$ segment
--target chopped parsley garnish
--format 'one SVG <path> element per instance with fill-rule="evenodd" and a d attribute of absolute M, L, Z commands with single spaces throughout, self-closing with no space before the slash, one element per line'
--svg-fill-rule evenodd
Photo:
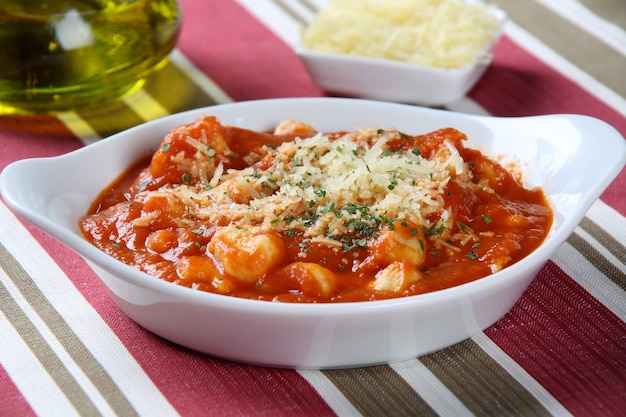
<path fill-rule="evenodd" d="M 443 223 L 435 222 L 431 225 L 431 226 L 426 229 L 423 230 L 424 234 L 427 235 L 433 236 L 434 235 L 438 235 L 442 234 L 445 230 L 445 227 Z"/>

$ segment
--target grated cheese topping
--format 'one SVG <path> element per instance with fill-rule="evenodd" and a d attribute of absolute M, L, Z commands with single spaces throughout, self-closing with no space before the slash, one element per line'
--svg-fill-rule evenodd
<path fill-rule="evenodd" d="M 478 60 L 489 60 L 487 48 L 495 39 L 503 23 L 494 15 L 492 7 L 478 1 L 448 0 L 331 0 L 303 32 L 302 39 L 303 48 L 314 51 L 380 58 L 445 69 L 458 68 L 471 64 Z"/>
<path fill-rule="evenodd" d="M 203 219 L 216 224 L 253 225 L 263 229 L 286 233 L 302 233 L 306 237 L 328 246 L 342 246 L 341 236 L 369 229 L 376 230 L 399 221 L 422 227 L 450 229 L 451 225 L 447 224 L 449 214 L 444 206 L 443 195 L 447 183 L 454 176 L 470 176 L 469 170 L 453 143 L 445 141 L 433 158 L 425 159 L 416 148 L 393 152 L 388 145 L 391 140 L 401 138 L 403 134 L 394 129 L 361 128 L 337 137 L 331 137 L 320 133 L 308 138 L 299 138 L 276 147 L 264 147 L 263 151 L 249 167 L 240 170 L 224 169 L 221 163 L 199 183 L 165 187 L 157 191 L 144 191 L 139 194 L 145 199 L 155 195 L 165 196 L 171 201 L 185 206 L 187 214 L 196 219 Z M 427 219 L 438 218 L 436 225 Z M 437 233 L 442 239 L 446 233 Z"/>

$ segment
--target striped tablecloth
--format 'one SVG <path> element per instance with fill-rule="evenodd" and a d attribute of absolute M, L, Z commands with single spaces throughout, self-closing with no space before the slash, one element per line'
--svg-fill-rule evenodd
<path fill-rule="evenodd" d="M 507 316 L 479 335 L 441 351 L 409 361 L 365 368 L 321 371 L 269 369 L 215 359 L 181 348 L 138 327 L 113 304 L 95 275 L 76 254 L 15 216 L 0 200 L 0 416 L 57 415 L 181 416 L 408 415 L 465 415 L 490 416 L 528 415 L 625 416 L 626 410 L 626 171 L 622 171 Z M 275 97 L 318 96 L 325 94 L 312 83 L 291 49 L 302 24 L 310 19 L 320 2 L 312 0 L 181 0 L 184 16 L 182 35 L 169 65 L 149 80 L 144 90 L 118 104 L 51 116 L 0 116 L 0 169 L 17 159 L 66 153 L 141 122 L 186 109 L 226 102 Z M 626 3 L 622 0 L 495 0 L 510 16 L 503 39 L 495 51 L 493 64 L 467 97 L 446 107 L 450 110 L 504 116 L 519 116 L 556 113 L 582 113 L 605 120 L 626 136 Z"/>

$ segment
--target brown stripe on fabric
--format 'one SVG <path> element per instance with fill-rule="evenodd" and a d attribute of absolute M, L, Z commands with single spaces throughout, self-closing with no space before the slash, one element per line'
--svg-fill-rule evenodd
<path fill-rule="evenodd" d="M 577 0 L 583 4 L 596 15 L 626 30 L 626 5 L 623 0 Z"/>
<path fill-rule="evenodd" d="M 283 0 L 270 0 L 274 3 L 285 12 L 289 15 L 295 20 L 301 23 L 306 25 L 308 22 L 294 10 Z"/>
<path fill-rule="evenodd" d="M 626 82 L 624 82 L 624 71 L 626 60 L 620 53 L 600 40 L 555 13 L 551 10 L 533 1 L 505 0 L 493 0 L 492 2 L 506 11 L 510 19 L 540 40 L 563 57 L 596 79 L 622 96 L 626 98 Z"/>
<path fill-rule="evenodd" d="M 60 314 L 49 302 L 33 280 L 6 248 L 0 242 L 0 265 L 33 309 L 44 322 L 73 360 L 77 364 L 117 415 L 124 416 L 138 416 L 137 412 L 106 371 L 80 340 Z M 99 415 L 98 410 L 50 347 L 0 281 L 0 308 L 45 368 L 55 382 L 81 415 Z"/>
<path fill-rule="evenodd" d="M 588 242 L 580 236 L 574 233 L 567 240 L 575 249 L 597 269 L 622 289 L 626 291 L 626 274 L 613 264 Z M 591 229 L 591 231 L 584 229 L 595 238 L 606 238 L 601 235 L 597 235 L 598 231 Z M 626 252 L 622 246 L 622 252 L 617 254 L 616 255 L 621 262 L 624 262 L 624 257 L 626 256 Z M 609 247 L 600 241 L 606 248 L 610 250 Z M 590 227 L 587 223 L 583 227 Z"/>
<path fill-rule="evenodd" d="M 537 417 L 550 415 L 549 411 L 543 407 L 539 401 L 491 357 L 472 340 L 470 339 L 443 350 L 423 357 L 418 358 L 471 412 L 478 416 L 513 416 L 532 415 Z"/>
<path fill-rule="evenodd" d="M 323 374 L 331 381 L 364 417 L 394 416 L 436 416 L 437 414 L 413 389 L 407 382 L 390 367 L 385 365 L 371 367 L 335 370 L 323 370 Z"/>
<path fill-rule="evenodd" d="M 176 113 L 192 109 L 218 104 L 217 100 L 209 95 L 195 84 L 186 74 L 183 70 L 171 62 L 162 69 L 151 76 L 144 86 L 144 90 L 154 98 L 162 106 L 170 113 Z"/>
<path fill-rule="evenodd" d="M 319 11 L 318 8 L 319 7 L 310 0 L 300 0 L 299 2 L 305 7 L 311 11 L 311 12 L 316 13 Z"/>

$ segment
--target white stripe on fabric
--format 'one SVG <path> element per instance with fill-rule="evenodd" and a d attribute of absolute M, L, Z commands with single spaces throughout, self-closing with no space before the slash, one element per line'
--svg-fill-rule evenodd
<path fill-rule="evenodd" d="M 535 0 L 578 27 L 610 46 L 621 54 L 626 56 L 626 32 L 620 27 L 599 17 L 577 0 Z"/>
<path fill-rule="evenodd" d="M 575 281 L 607 308 L 623 321 L 626 321 L 626 293 L 607 277 L 600 272 L 590 263 L 573 247 L 568 243 L 564 243 L 555 254 L 552 258 L 553 262 Z"/>
<path fill-rule="evenodd" d="M 311 385 L 325 401 L 332 410 L 336 413 L 338 417 L 350 417 L 362 415 L 353 405 L 321 371 L 313 370 L 298 370 L 298 373 L 311 384 Z"/>
<path fill-rule="evenodd" d="M 177 414 L 172 406 L 153 383 L 106 323 L 87 301 L 58 266 L 32 237 L 2 202 L 0 208 L 0 216 L 3 220 L 3 226 L 0 230 L 0 239 L 5 247 L 35 281 L 38 287 L 44 295 L 110 376 L 140 415 L 163 416 L 171 416 Z M 41 334 L 51 346 L 58 346 L 58 342 L 48 331 Z M 75 364 L 66 357 L 60 357 L 64 364 L 71 371 Z M 11 377 L 19 377 L 22 373 L 17 373 Z M 87 387 L 83 385 L 83 389 L 90 394 Z M 24 393 L 26 397 L 31 393 Z"/>
<path fill-rule="evenodd" d="M 471 339 L 492 358 L 516 380 L 545 408 L 554 416 L 571 416 L 571 413 L 560 403 L 540 384 L 527 372 L 488 337 L 483 333 L 479 333 Z"/>
<path fill-rule="evenodd" d="M 77 412 L 67 398 L 52 379 L 9 321 L 0 310 L 0 332 L 2 339 L 0 346 L 0 362 L 30 406 L 37 415 L 44 415 L 54 417 L 65 417 L 78 416 Z M 0 269 L 0 281 L 6 284 L 9 279 Z M 19 356 L 20 360 L 16 360 Z"/>
<path fill-rule="evenodd" d="M 390 364 L 390 367 L 396 371 L 424 400 L 437 414 L 444 416 L 472 416 L 473 414 L 449 389 L 418 360 L 410 360 Z"/>
<path fill-rule="evenodd" d="M 564 58 L 521 27 L 509 20 L 505 26 L 505 34 L 522 46 L 530 53 L 551 66 L 565 77 L 576 83 L 589 93 L 626 116 L 626 99 L 591 76 Z"/>

